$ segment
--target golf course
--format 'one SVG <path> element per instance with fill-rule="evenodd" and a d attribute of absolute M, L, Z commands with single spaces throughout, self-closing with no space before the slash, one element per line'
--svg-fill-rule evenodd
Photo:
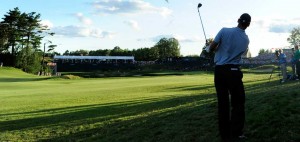
<path fill-rule="evenodd" d="M 15 68 L 1 67 L 0 72 L 0 141 L 76 141 L 123 142 L 127 141 L 134 142 L 181 142 L 186 141 L 191 142 L 195 141 L 202 142 L 216 142 L 220 140 L 217 122 L 217 106 L 216 95 L 213 80 L 213 72 L 181 72 L 176 75 L 161 73 L 156 76 L 145 76 L 98 78 L 86 78 L 42 77 L 25 73 Z M 300 142 L 300 81 L 289 81 L 283 84 L 279 84 L 279 78 L 274 74 L 270 80 L 270 73 L 259 73 L 245 72 L 243 80 L 246 92 L 246 116 L 245 133 L 249 142 Z"/>

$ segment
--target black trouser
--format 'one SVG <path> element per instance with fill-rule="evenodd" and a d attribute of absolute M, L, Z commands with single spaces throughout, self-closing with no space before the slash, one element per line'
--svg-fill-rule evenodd
<path fill-rule="evenodd" d="M 215 78 L 214 78 L 218 101 L 218 110 L 219 128 L 220 134 L 222 139 L 229 139 L 232 137 L 236 137 L 242 135 L 244 126 L 245 118 L 245 106 L 244 108 L 245 100 L 245 93 L 243 83 L 242 81 L 243 75 L 238 66 L 234 65 L 217 65 L 215 68 Z M 229 100 L 229 94 L 232 97 Z M 231 103 L 231 112 L 230 109 L 230 101 Z"/>
<path fill-rule="evenodd" d="M 300 61 L 297 61 L 296 64 L 296 73 L 298 77 L 299 80 L 300 78 Z"/>

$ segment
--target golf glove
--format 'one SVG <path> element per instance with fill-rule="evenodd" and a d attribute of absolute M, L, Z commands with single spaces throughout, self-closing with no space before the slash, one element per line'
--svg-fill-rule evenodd
<path fill-rule="evenodd" d="M 205 50 L 208 54 L 210 51 L 210 46 L 206 46 L 205 49 Z"/>

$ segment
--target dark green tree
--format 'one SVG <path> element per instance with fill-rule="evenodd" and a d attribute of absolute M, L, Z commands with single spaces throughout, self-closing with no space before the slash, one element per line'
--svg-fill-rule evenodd
<path fill-rule="evenodd" d="M 6 46 L 8 42 L 9 36 L 9 29 L 8 24 L 4 23 L 0 23 L 0 34 L 1 32 L 0 37 L 0 53 L 2 53 L 8 50 L 8 46 Z"/>
<path fill-rule="evenodd" d="M 37 74 L 40 70 L 41 66 L 40 59 L 41 55 L 39 54 L 42 52 L 34 52 L 31 47 L 29 50 L 29 52 L 28 53 L 28 48 L 22 48 L 18 53 L 16 58 L 17 58 L 16 66 L 21 68 L 24 71 L 30 73 Z"/>
<path fill-rule="evenodd" d="M 158 51 L 156 55 L 154 49 L 156 48 L 151 47 L 153 48 L 140 48 L 136 50 L 133 50 L 133 54 L 135 58 L 136 61 L 153 61 L 158 59 Z"/>
<path fill-rule="evenodd" d="M 111 56 L 121 56 L 123 54 L 123 50 L 118 46 L 116 46 L 111 50 L 110 55 Z"/>
<path fill-rule="evenodd" d="M 68 50 L 67 50 L 62 54 L 65 55 L 70 55 L 70 51 Z"/>
<path fill-rule="evenodd" d="M 68 54 L 70 55 L 77 56 L 85 56 L 89 55 L 89 51 L 87 50 L 79 49 L 81 50 L 72 51 Z"/>
<path fill-rule="evenodd" d="M 9 34 L 7 36 L 7 42 L 1 42 L 4 43 L 1 49 L 12 54 L 12 66 L 16 66 L 16 62 L 15 60 L 16 56 L 19 56 L 18 59 L 26 60 L 27 59 L 32 59 L 35 57 L 26 57 L 25 59 L 25 56 L 32 56 L 41 55 L 39 54 L 35 54 L 35 52 L 39 52 L 41 51 L 41 47 L 42 41 L 46 34 L 47 35 L 51 35 L 51 36 L 55 33 L 50 33 L 48 27 L 40 25 L 40 19 L 41 15 L 36 13 L 37 12 L 25 13 L 21 13 L 18 7 L 17 7 L 12 10 L 11 10 L 5 15 L 4 16 L 3 20 L 4 21 L 0 22 L 8 25 L 6 29 L 7 30 Z M 28 63 L 31 61 L 18 61 L 18 67 L 22 68 L 22 69 L 26 70 L 28 69 L 24 69 L 29 65 L 24 65 L 19 63 Z M 50 46 L 49 49 L 50 47 L 53 51 L 55 46 Z M 41 58 L 39 58 L 37 62 L 41 62 Z M 1 36 L 2 34 L 2 29 L 1 31 Z M 20 51 L 20 55 L 18 55 L 19 53 Z"/>
<path fill-rule="evenodd" d="M 3 22 L 0 23 L 7 24 L 8 24 L 8 26 L 7 30 L 9 34 L 7 35 L 8 37 L 8 41 L 6 45 L 4 45 L 5 47 L 4 49 L 12 54 L 12 61 L 14 67 L 15 63 L 15 58 L 16 52 L 15 48 L 17 44 L 17 43 L 21 38 L 22 33 L 17 29 L 19 29 L 18 25 L 19 21 L 21 18 L 21 13 L 18 8 L 14 8 L 14 9 L 9 11 L 6 16 L 5 14 L 3 20 Z M 11 51 L 8 51 L 9 48 L 11 48 Z"/>
<path fill-rule="evenodd" d="M 173 38 L 168 38 L 170 39 L 164 38 L 160 39 L 159 42 L 153 47 L 157 48 L 159 55 L 159 59 L 162 60 L 166 60 L 167 58 L 178 57 L 180 56 L 180 45 L 177 39 Z"/>

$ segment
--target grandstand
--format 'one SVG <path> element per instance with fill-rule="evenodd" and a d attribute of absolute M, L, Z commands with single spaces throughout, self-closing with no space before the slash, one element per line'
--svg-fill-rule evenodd
<path fill-rule="evenodd" d="M 132 63 L 136 60 L 134 60 L 134 56 L 54 56 L 54 62 L 65 63 L 95 63 L 93 64 L 102 63 Z"/>
<path fill-rule="evenodd" d="M 103 70 L 114 70 L 125 69 L 129 69 L 133 68 L 135 63 L 134 56 L 54 56 L 54 61 L 57 65 L 57 70 L 58 72 L 77 71 L 84 71 Z"/>

